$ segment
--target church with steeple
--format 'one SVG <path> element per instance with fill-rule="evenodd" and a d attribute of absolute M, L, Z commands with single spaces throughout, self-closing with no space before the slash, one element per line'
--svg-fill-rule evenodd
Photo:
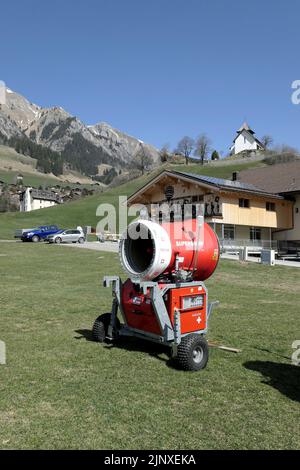
<path fill-rule="evenodd" d="M 237 134 L 230 149 L 233 156 L 241 152 L 246 151 L 250 151 L 265 150 L 264 145 L 255 137 L 255 133 L 250 127 L 246 121 L 242 126 L 237 132 Z"/>

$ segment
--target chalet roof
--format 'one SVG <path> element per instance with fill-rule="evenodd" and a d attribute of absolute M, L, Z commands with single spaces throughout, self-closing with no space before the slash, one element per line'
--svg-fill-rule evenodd
<path fill-rule="evenodd" d="M 42 190 L 32 189 L 31 192 L 33 199 L 47 200 L 50 201 L 57 201 L 58 199 L 58 197 L 54 192 Z"/>
<path fill-rule="evenodd" d="M 273 165 L 265 167 L 240 171 L 238 178 L 241 183 L 252 184 L 266 191 L 279 194 L 286 194 L 296 192 L 300 192 L 300 159 L 293 162 Z"/>
<path fill-rule="evenodd" d="M 266 191 L 250 183 L 244 183 L 240 181 L 233 181 L 225 179 L 211 177 L 192 173 L 175 171 L 165 170 L 147 183 L 137 191 L 131 195 L 128 199 L 129 204 L 135 197 L 141 194 L 155 184 L 161 179 L 165 176 L 175 177 L 186 181 L 190 181 L 201 184 L 205 186 L 209 189 L 222 190 L 233 192 L 236 192 L 261 196 L 282 199 L 280 195 L 273 194 Z"/>
<path fill-rule="evenodd" d="M 56 203 L 59 199 L 58 195 L 56 193 L 49 191 L 32 188 L 30 191 L 32 198 L 35 199 L 50 201 L 56 201 Z M 23 194 L 27 191 L 25 190 L 21 193 Z"/>
<path fill-rule="evenodd" d="M 251 183 L 248 183 L 240 181 L 234 181 L 226 179 L 218 178 L 202 175 L 192 173 L 180 172 L 175 171 L 171 173 L 187 176 L 196 181 L 206 183 L 219 188 L 220 189 L 242 192 L 252 192 L 256 194 L 266 195 L 270 195 L 274 196 L 274 194 L 260 188 Z"/>

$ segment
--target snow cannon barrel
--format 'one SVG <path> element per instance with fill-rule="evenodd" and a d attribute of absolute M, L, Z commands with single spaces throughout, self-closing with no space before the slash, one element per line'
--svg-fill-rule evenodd
<path fill-rule="evenodd" d="M 152 281 L 163 275 L 170 277 L 180 270 L 191 273 L 194 281 L 203 281 L 209 278 L 216 269 L 220 255 L 219 242 L 216 234 L 207 223 L 200 224 L 198 219 L 192 219 L 183 222 L 179 221 L 161 224 L 147 220 L 138 220 L 131 223 L 122 237 L 119 252 L 121 264 L 130 278 L 146 281 Z"/>

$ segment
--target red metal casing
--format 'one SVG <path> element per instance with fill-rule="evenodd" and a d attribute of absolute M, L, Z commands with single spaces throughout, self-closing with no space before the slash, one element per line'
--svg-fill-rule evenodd
<path fill-rule="evenodd" d="M 181 334 L 184 334 L 206 329 L 207 325 L 207 294 L 204 286 L 198 286 L 190 285 L 190 286 L 175 288 L 170 288 L 164 296 L 165 303 L 172 325 L 174 325 L 174 315 L 175 309 L 180 310 Z M 126 322 L 129 327 L 142 331 L 158 335 L 162 335 L 150 297 L 150 291 L 145 295 L 137 290 L 129 278 L 124 284 L 122 288 L 122 309 L 125 316 Z M 184 308 L 185 298 L 198 297 L 202 296 L 202 305 L 196 307 Z M 159 284 L 160 289 L 166 286 L 163 284 Z"/>
<path fill-rule="evenodd" d="M 122 286 L 122 298 L 121 300 L 123 313 L 124 313 L 127 325 L 132 328 L 161 336 L 160 328 L 150 299 L 150 291 L 145 296 L 142 292 L 137 292 L 134 285 L 129 278 Z"/>
<path fill-rule="evenodd" d="M 215 270 L 218 264 L 220 252 L 218 237 L 210 226 L 206 222 L 199 231 L 197 218 L 181 222 L 179 221 L 161 225 L 168 233 L 172 249 L 172 256 L 168 267 L 163 274 L 169 274 L 175 271 L 176 267 L 176 258 L 183 260 L 179 267 L 184 270 L 189 271 L 194 271 L 193 279 L 199 281 L 203 281 L 209 278 Z"/>
<path fill-rule="evenodd" d="M 207 297 L 205 289 L 201 286 L 190 286 L 184 287 L 170 289 L 167 294 L 167 299 L 166 306 L 173 326 L 174 324 L 174 313 L 176 309 L 180 311 L 181 334 L 184 334 L 205 329 L 207 324 Z M 202 304 L 201 306 L 185 308 L 184 299 L 191 298 L 195 298 L 202 297 Z"/>

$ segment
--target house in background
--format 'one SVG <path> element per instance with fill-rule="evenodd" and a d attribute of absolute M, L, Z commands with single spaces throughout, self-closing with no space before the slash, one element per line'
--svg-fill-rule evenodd
<path fill-rule="evenodd" d="M 139 204 L 146 206 L 149 216 L 156 221 L 166 205 L 173 206 L 178 213 L 171 214 L 174 219 L 180 220 L 184 208 L 188 203 L 192 208 L 192 216 L 197 217 L 197 211 L 196 206 L 202 206 L 206 222 L 214 229 L 218 236 L 223 250 L 229 250 L 246 246 L 255 248 L 255 252 L 259 252 L 262 248 L 277 248 L 277 241 L 272 236 L 279 231 L 285 232 L 293 229 L 293 201 L 283 195 L 257 187 L 254 183 L 243 183 L 236 180 L 236 173 L 233 181 L 196 174 L 165 170 L 159 175 L 150 181 L 128 198 L 128 205 Z M 195 210 L 193 215 L 193 206 Z"/>
<path fill-rule="evenodd" d="M 29 187 L 25 189 L 27 190 L 22 191 L 20 195 L 20 212 L 29 212 L 35 210 L 53 206 L 58 204 L 61 202 L 59 197 L 56 193 L 49 191 L 39 190 Z"/>
<path fill-rule="evenodd" d="M 232 155 L 238 154 L 244 151 L 250 151 L 265 150 L 264 145 L 255 137 L 255 133 L 249 126 L 246 121 L 242 126 L 237 132 L 237 136 L 236 136 L 230 149 Z"/>
<path fill-rule="evenodd" d="M 296 246 L 300 247 L 300 159 L 296 160 L 296 161 L 259 168 L 244 170 L 237 174 L 237 180 L 241 182 L 241 184 L 254 184 L 265 191 L 278 194 L 282 196 L 293 203 L 293 215 L 292 213 L 293 224 L 291 230 L 278 230 L 273 232 L 273 239 L 283 242 L 283 246 L 291 247 Z"/>

